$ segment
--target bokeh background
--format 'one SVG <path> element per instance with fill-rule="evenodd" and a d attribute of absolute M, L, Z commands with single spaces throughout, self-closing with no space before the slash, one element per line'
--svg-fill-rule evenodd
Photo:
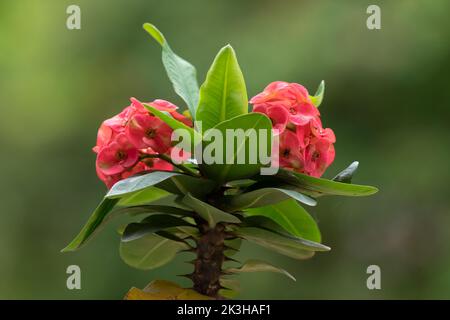
<path fill-rule="evenodd" d="M 183 105 L 173 91 L 162 66 L 159 46 L 140 28 L 145 21 L 155 23 L 165 34 L 175 51 L 197 66 L 200 84 L 217 50 L 230 42 L 236 51 L 247 82 L 249 97 L 259 92 L 271 81 L 282 80 L 302 83 L 313 92 L 323 78 L 326 82 L 326 94 L 321 109 L 325 125 L 334 129 L 338 137 L 336 161 L 324 176 L 331 177 L 355 159 L 362 163 L 354 182 L 377 185 L 382 191 L 370 198 L 326 198 L 310 211 L 318 218 L 325 243 L 332 247 L 332 252 L 319 254 L 311 260 L 298 262 L 252 245 L 245 245 L 239 257 L 259 257 L 285 267 L 297 277 L 297 284 L 277 274 L 247 274 L 242 277 L 242 298 L 307 299 L 450 298 L 450 211 L 449 201 L 450 40 L 449 0 L 352 1 L 237 1 L 211 1 L 203 0 L 175 1 L 1 0 L 0 5 L 0 142 L 1 146 L 0 221 L 0 299 L 120 299 L 131 286 L 143 287 L 152 279 L 169 279 L 188 286 L 188 280 L 174 276 L 189 271 L 189 255 L 182 255 L 165 267 L 152 271 L 135 271 L 120 260 L 118 249 L 119 238 L 112 224 L 80 252 L 62 254 L 58 252 L 79 230 L 105 191 L 104 185 L 96 178 L 92 151 L 99 123 L 127 106 L 130 95 L 145 100 L 161 98 Z M 80 265 L 82 273 L 82 290 L 66 289 L 66 267 L 71 264 Z M 366 289 L 366 267 L 372 264 L 380 265 L 382 272 L 382 290 Z M 366 28 L 368 4 L 378 4 L 382 11 L 382 29 L 371 31 Z M 71 3 L 81 6 L 82 30 L 68 30 L 66 9 Z"/>

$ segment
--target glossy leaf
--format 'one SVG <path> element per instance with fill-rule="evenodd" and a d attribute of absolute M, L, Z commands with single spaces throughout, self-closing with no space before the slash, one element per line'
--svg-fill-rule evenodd
<path fill-rule="evenodd" d="M 119 198 L 145 189 L 154 186 L 165 190 L 172 193 L 185 194 L 189 192 L 198 196 L 202 195 L 215 185 L 215 183 L 209 180 L 202 178 L 191 177 L 191 176 L 177 172 L 161 171 L 156 171 L 145 174 L 131 177 L 120 181 L 113 185 L 113 186 L 106 195 L 107 198 Z"/>
<path fill-rule="evenodd" d="M 235 232 L 238 236 L 284 255 L 297 259 L 304 259 L 312 257 L 315 251 L 328 251 L 330 248 L 319 243 L 296 237 L 287 237 L 273 232 L 258 228 L 250 227 L 244 227 L 236 230 Z"/>
<path fill-rule="evenodd" d="M 172 177 L 177 176 L 182 174 L 177 172 L 159 171 L 155 171 L 145 174 L 131 177 L 126 179 L 121 180 L 113 185 L 106 195 L 106 198 L 110 198 L 110 199 L 123 197 L 125 195 L 133 193 L 154 186 L 159 183 Z"/>
<path fill-rule="evenodd" d="M 243 220 L 243 223 L 239 226 L 244 227 L 255 227 L 263 229 L 288 237 L 292 237 L 292 234 L 290 233 L 283 227 L 274 220 L 271 218 L 261 215 L 246 215 Z"/>
<path fill-rule="evenodd" d="M 363 185 L 351 184 L 334 181 L 326 179 L 318 178 L 295 172 L 289 171 L 284 169 L 280 169 L 275 178 L 295 186 L 299 192 L 315 197 L 326 195 L 355 196 L 366 196 L 374 194 L 379 190 L 376 187 Z"/>
<path fill-rule="evenodd" d="M 122 242 L 120 244 L 120 256 L 127 264 L 133 267 L 144 270 L 148 270 L 157 268 L 171 261 L 175 257 L 176 253 L 182 250 L 188 249 L 189 247 L 186 243 L 170 240 L 164 237 L 159 236 L 155 234 L 148 234 L 134 241 Z"/>
<path fill-rule="evenodd" d="M 63 252 L 74 251 L 81 247 L 93 234 L 113 208 L 119 200 L 117 199 L 106 199 L 105 197 L 99 205 L 95 210 L 79 233 L 62 251 Z"/>
<path fill-rule="evenodd" d="M 176 208 L 181 209 L 185 211 L 192 211 L 192 209 L 184 204 L 183 205 L 182 200 L 183 196 L 174 194 L 171 194 L 171 195 L 161 198 L 151 202 L 150 205 L 155 206 L 159 206 Z"/>
<path fill-rule="evenodd" d="M 153 25 L 149 23 L 145 23 L 143 27 L 162 47 L 162 60 L 168 76 L 173 85 L 175 91 L 186 103 L 192 116 L 195 117 L 197 107 L 199 98 L 199 91 L 195 67 L 174 53 L 170 47 L 163 34 Z"/>
<path fill-rule="evenodd" d="M 191 224 L 180 218 L 165 214 L 155 214 L 149 216 L 140 222 L 138 223 L 132 223 L 128 224 L 123 233 L 121 240 L 122 242 L 132 241 L 140 238 L 150 233 L 154 233 L 166 229 L 179 226 L 192 226 Z"/>
<path fill-rule="evenodd" d="M 206 79 L 200 88 L 200 94 L 199 103 L 195 119 L 202 122 L 202 130 L 204 133 L 208 129 L 212 128 L 221 122 L 246 113 L 248 112 L 248 101 L 245 82 L 234 51 L 229 44 L 219 51 L 212 64 L 207 74 Z"/>
<path fill-rule="evenodd" d="M 347 183 L 351 183 L 353 176 L 357 169 L 358 169 L 359 163 L 358 161 L 354 161 L 345 169 L 335 176 L 332 180 L 339 182 Z"/>
<path fill-rule="evenodd" d="M 314 96 L 310 96 L 310 98 L 314 106 L 319 107 L 322 102 L 325 88 L 325 82 L 322 80 Z"/>
<path fill-rule="evenodd" d="M 260 207 L 265 206 L 283 201 L 291 198 L 310 206 L 314 206 L 317 204 L 316 200 L 310 197 L 295 191 L 281 188 L 262 188 L 234 196 L 230 196 L 225 199 L 229 204 L 230 210 L 242 210 L 248 208 Z"/>
<path fill-rule="evenodd" d="M 271 219 L 281 226 L 291 234 L 298 237 L 316 242 L 321 242 L 321 234 L 316 222 L 303 207 L 294 200 L 290 199 L 275 204 L 257 208 L 250 208 L 245 210 L 245 213 L 250 216 L 263 216 Z"/>
<path fill-rule="evenodd" d="M 263 261 L 257 260 L 247 260 L 241 267 L 237 268 L 230 268 L 225 270 L 225 273 L 235 273 L 258 272 L 273 272 L 282 274 L 294 281 L 296 281 L 295 277 L 290 274 L 290 273 L 283 269 L 272 265 Z"/>
<path fill-rule="evenodd" d="M 200 170 L 209 178 L 217 181 L 221 183 L 234 180 L 251 178 L 251 177 L 260 173 L 261 164 L 260 149 L 261 144 L 266 145 L 265 156 L 269 157 L 271 149 L 271 133 L 272 123 L 268 117 L 260 113 L 251 113 L 242 115 L 218 124 L 215 128 L 220 131 L 224 142 L 220 144 L 222 157 L 212 164 L 203 163 L 199 165 Z M 239 139 L 226 134 L 227 129 L 242 129 L 242 133 L 256 132 L 256 135 L 252 136 L 248 134 Z M 204 137 L 204 152 L 213 141 L 207 142 L 209 136 L 208 133 Z M 266 139 L 259 141 L 264 136 L 260 136 L 260 131 L 266 131 Z M 249 164 L 251 159 L 254 164 Z M 233 152 L 230 151 L 233 145 Z"/>
<path fill-rule="evenodd" d="M 150 203 L 151 202 L 162 198 L 166 196 L 170 195 L 170 193 L 164 190 L 154 187 L 150 187 L 138 192 L 131 194 L 128 196 L 121 198 L 117 204 L 117 206 L 137 206 Z"/>
<path fill-rule="evenodd" d="M 215 207 L 196 198 L 189 194 L 187 194 L 183 199 L 183 203 L 192 208 L 200 216 L 207 221 L 210 227 L 215 227 L 216 224 L 220 222 L 236 223 L 240 223 L 240 220 L 235 216 L 229 213 L 223 211 Z"/>

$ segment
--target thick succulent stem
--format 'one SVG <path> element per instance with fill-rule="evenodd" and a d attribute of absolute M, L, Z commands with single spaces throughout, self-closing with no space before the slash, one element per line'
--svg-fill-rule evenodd
<path fill-rule="evenodd" d="M 225 247 L 224 243 L 225 235 L 225 227 L 221 224 L 217 224 L 213 229 L 203 222 L 199 225 L 202 236 L 197 241 L 197 245 L 196 252 L 197 256 L 194 265 L 194 271 L 191 275 L 195 290 L 200 293 L 215 298 L 221 298 L 218 292 L 221 288 L 220 283 L 220 277 L 222 274 L 222 265 L 225 259 L 224 253 Z"/>

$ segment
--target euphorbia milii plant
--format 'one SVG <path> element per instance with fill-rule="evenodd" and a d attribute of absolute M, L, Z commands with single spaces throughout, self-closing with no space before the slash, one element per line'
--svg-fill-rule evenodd
<path fill-rule="evenodd" d="M 104 121 L 99 128 L 95 148 L 97 174 L 109 190 L 78 235 L 63 251 L 77 250 L 91 239 L 98 228 L 117 215 L 129 216 L 130 222 L 120 230 L 120 255 L 126 263 L 139 269 L 149 270 L 160 267 L 172 260 L 180 252 L 193 253 L 193 271 L 186 275 L 192 282 L 192 288 L 183 288 L 164 281 L 154 282 L 143 291 L 130 291 L 127 298 L 216 298 L 235 297 L 238 285 L 233 276 L 240 273 L 261 271 L 281 273 L 295 280 L 293 276 L 272 261 L 268 263 L 248 257 L 241 262 L 232 257 L 240 248 L 242 241 L 248 241 L 294 259 L 309 259 L 317 252 L 331 250 L 321 242 L 321 236 L 317 223 L 305 210 L 305 206 L 315 206 L 320 197 L 333 195 L 348 196 L 366 196 L 377 192 L 376 187 L 352 184 L 351 179 L 359 164 L 355 162 L 331 179 L 320 178 L 334 160 L 336 138 L 333 130 L 323 125 L 319 109 L 324 93 L 324 81 L 313 96 L 305 87 L 297 83 L 277 81 L 271 83 L 261 92 L 249 100 L 244 79 L 234 51 L 229 44 L 221 49 L 215 58 L 200 89 L 197 83 L 196 70 L 191 64 L 174 53 L 161 32 L 148 22 L 143 28 L 162 46 L 162 61 L 175 91 L 186 103 L 187 109 L 183 112 L 171 102 L 161 99 L 145 102 L 135 98 L 118 114 Z M 169 296 L 165 295 L 164 290 L 170 287 Z"/>

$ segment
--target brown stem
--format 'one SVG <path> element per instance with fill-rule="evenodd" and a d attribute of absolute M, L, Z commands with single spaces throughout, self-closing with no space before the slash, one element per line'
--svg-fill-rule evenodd
<path fill-rule="evenodd" d="M 202 235 L 197 241 L 197 245 L 196 252 L 197 256 L 194 265 L 194 271 L 192 274 L 192 280 L 194 284 L 194 289 L 198 292 L 205 295 L 216 298 L 221 298 L 218 292 L 221 288 L 220 283 L 220 277 L 222 274 L 222 265 L 225 259 L 224 252 L 225 248 L 224 244 L 225 234 L 225 227 L 221 224 L 217 224 L 214 228 L 210 228 L 206 223 L 200 223 L 200 231 Z"/>

